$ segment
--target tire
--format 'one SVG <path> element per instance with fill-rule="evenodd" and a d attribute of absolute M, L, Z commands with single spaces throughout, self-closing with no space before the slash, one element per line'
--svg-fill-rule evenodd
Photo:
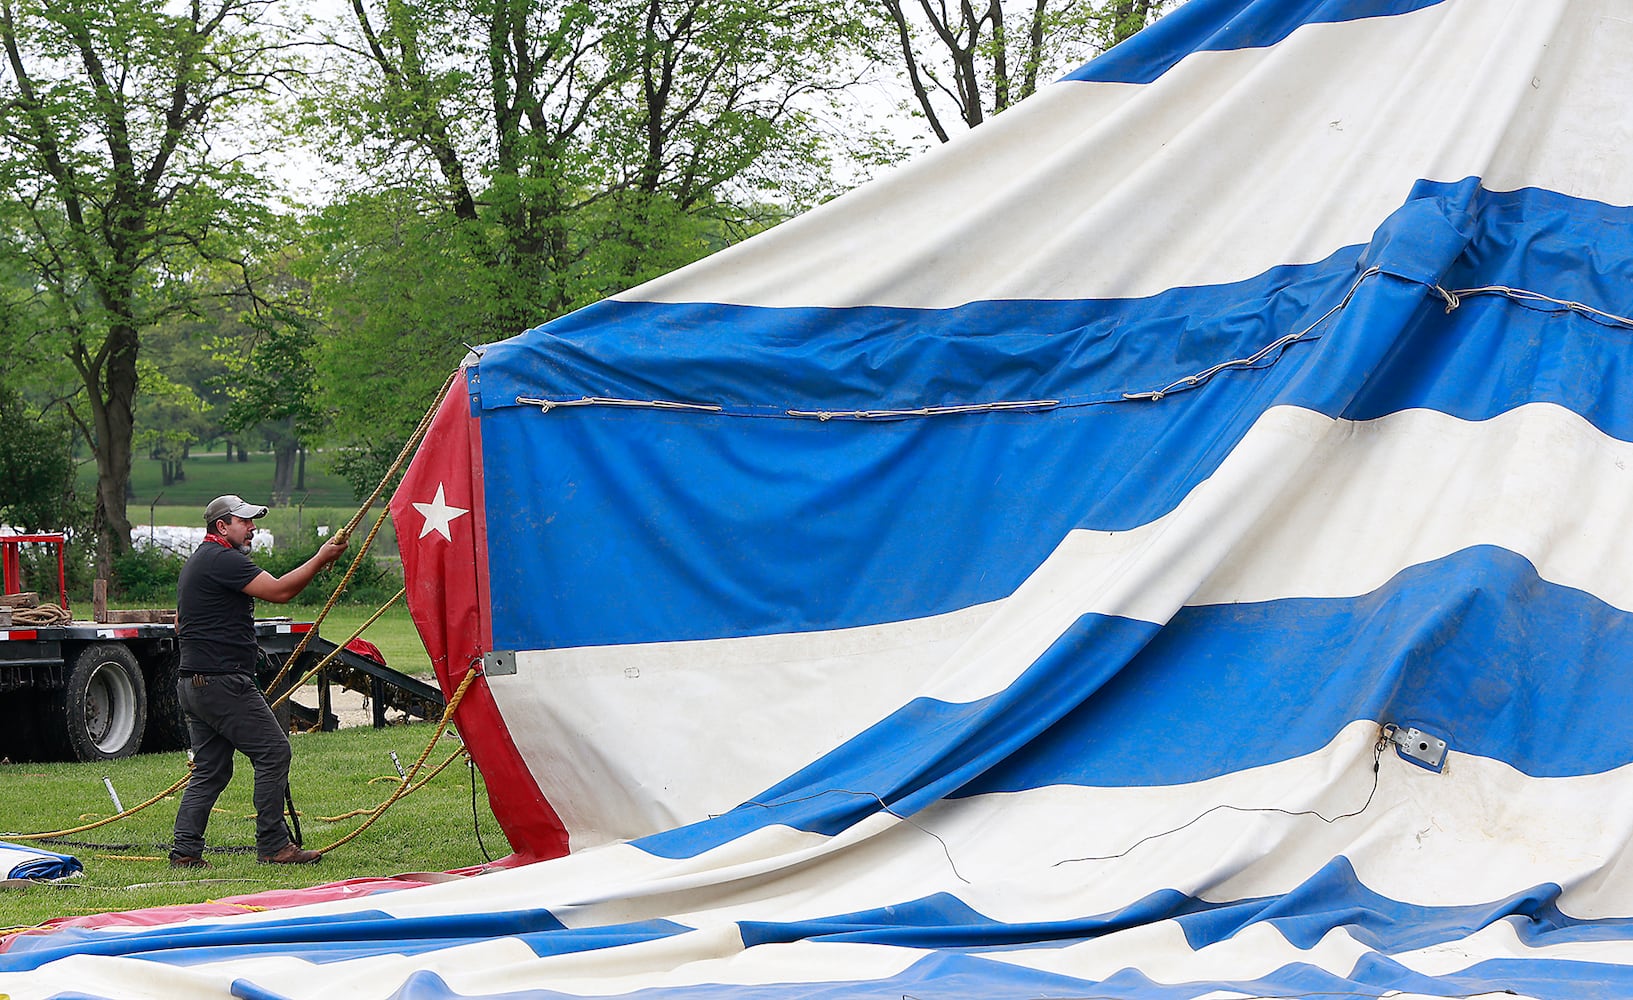
<path fill-rule="evenodd" d="M 68 682 L 55 698 L 66 755 L 72 760 L 93 761 L 126 757 L 135 753 L 142 741 L 147 719 L 147 692 L 140 667 L 129 649 L 118 643 L 99 643 L 86 646 L 75 656 L 69 667 Z"/>
<path fill-rule="evenodd" d="M 173 652 L 154 667 L 151 682 L 148 687 L 148 712 L 146 732 L 141 744 L 141 752 L 159 752 L 186 749 L 190 741 L 186 718 L 177 698 L 176 685 L 179 672 L 179 653 Z"/>

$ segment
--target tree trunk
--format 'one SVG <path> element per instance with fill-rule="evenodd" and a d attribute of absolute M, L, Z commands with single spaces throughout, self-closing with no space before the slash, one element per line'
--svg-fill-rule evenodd
<path fill-rule="evenodd" d="M 286 505 L 292 493 L 292 485 L 296 454 L 299 445 L 279 443 L 274 450 L 275 467 L 272 489 L 273 505 Z"/>
<path fill-rule="evenodd" d="M 112 566 L 112 559 L 127 552 L 131 545 L 131 527 L 126 509 L 132 463 L 133 405 L 137 381 L 136 365 L 138 338 L 134 325 L 127 321 L 116 321 L 109 330 L 106 343 L 109 347 L 101 384 L 96 384 L 95 369 L 90 369 L 91 383 L 88 387 L 96 438 L 95 455 L 98 473 L 96 522 L 99 564 L 104 570 Z"/>

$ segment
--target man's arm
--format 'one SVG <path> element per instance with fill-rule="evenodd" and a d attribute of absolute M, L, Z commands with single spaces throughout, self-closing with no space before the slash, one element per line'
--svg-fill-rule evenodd
<path fill-rule="evenodd" d="M 243 587 L 243 592 L 256 599 L 280 604 L 287 603 L 299 595 L 321 570 L 338 559 L 347 547 L 347 540 L 337 536 L 326 540 L 317 552 L 302 565 L 279 577 L 263 571 Z"/>

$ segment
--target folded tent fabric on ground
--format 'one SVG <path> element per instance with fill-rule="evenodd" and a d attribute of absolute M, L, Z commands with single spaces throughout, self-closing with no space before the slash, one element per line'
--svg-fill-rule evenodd
<path fill-rule="evenodd" d="M 1191 1 L 1142 34 L 968 135 L 812 213 L 666 277 L 486 349 L 461 371 L 393 503 L 413 613 L 447 691 L 480 669 L 457 716 L 513 847 L 539 864 L 361 900 L 134 930 L 84 929 L 17 938 L 0 958 L 0 993 L 124 996 L 161 983 L 169 996 L 1115 996 L 1626 996 L 1633 992 L 1632 804 L 1618 794 L 1633 756 L 1629 671 L 1633 418 L 1623 383 L 1633 359 L 1633 4 L 1625 0 Z"/>
<path fill-rule="evenodd" d="M 35 847 L 0 841 L 0 879 L 54 880 L 71 877 L 83 871 L 83 865 L 76 857 L 43 850 Z"/>

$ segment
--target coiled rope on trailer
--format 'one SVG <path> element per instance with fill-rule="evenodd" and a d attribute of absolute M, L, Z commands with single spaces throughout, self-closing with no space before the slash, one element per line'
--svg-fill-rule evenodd
<path fill-rule="evenodd" d="M 53 603 L 30 608 L 13 608 L 11 612 L 12 627 L 38 628 L 65 625 L 71 621 L 71 612 Z"/>

